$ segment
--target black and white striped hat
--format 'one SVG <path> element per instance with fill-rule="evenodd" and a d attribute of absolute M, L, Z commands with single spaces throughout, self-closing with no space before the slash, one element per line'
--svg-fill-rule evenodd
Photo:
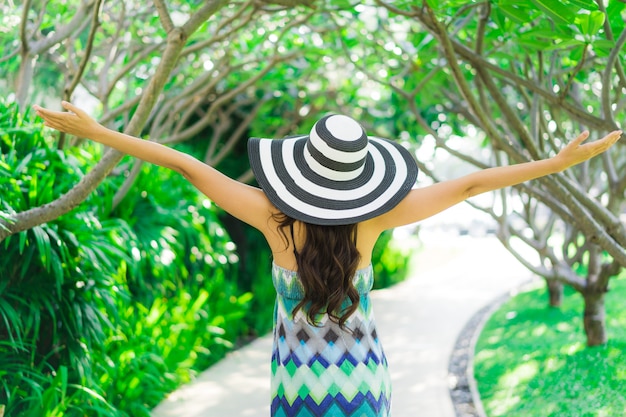
<path fill-rule="evenodd" d="M 375 217 L 392 209 L 404 198 L 416 181 L 418 168 L 409 151 L 393 141 L 368 136 L 360 124 L 350 117 L 342 115 L 329 115 L 319 120 L 313 127 L 309 135 L 286 138 L 282 140 L 254 138 L 249 139 L 248 150 L 251 166 L 259 184 L 273 204 L 287 216 L 308 223 L 322 225 L 338 225 L 355 223 Z"/>

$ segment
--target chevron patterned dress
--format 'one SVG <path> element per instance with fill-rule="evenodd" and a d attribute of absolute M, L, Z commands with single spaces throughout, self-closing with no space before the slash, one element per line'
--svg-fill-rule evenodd
<path fill-rule="evenodd" d="M 386 358 L 377 335 L 369 293 L 373 284 L 372 266 L 357 271 L 353 282 L 360 295 L 359 309 L 347 320 L 346 325 L 352 332 L 343 330 L 325 315 L 318 316 L 319 328 L 307 324 L 306 313 L 300 310 L 293 317 L 292 310 L 304 296 L 304 290 L 296 272 L 282 268 L 274 264 L 272 275 L 277 294 L 274 317 L 274 338 L 271 368 L 271 417 L 278 417 L 381 417 L 390 415 L 390 401 L 391 387 Z"/>

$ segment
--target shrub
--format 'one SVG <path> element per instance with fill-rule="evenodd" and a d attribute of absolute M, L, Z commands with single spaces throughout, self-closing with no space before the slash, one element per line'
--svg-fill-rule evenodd
<path fill-rule="evenodd" d="M 75 415 L 132 416 L 149 415 L 149 410 L 177 385 L 188 380 L 194 372 L 219 359 L 247 329 L 241 318 L 247 313 L 251 295 L 237 290 L 234 277 L 236 258 L 233 245 L 217 220 L 215 209 L 175 173 L 147 165 L 136 186 L 141 191 L 128 196 L 116 210 L 110 210 L 113 194 L 123 177 L 112 177 L 75 210 L 53 221 L 9 237 L 0 243 L 3 252 L 0 258 L 0 404 L 6 404 L 6 415 L 45 416 Z M 21 116 L 14 105 L 0 103 L 0 215 L 7 220 L 14 213 L 52 201 L 78 181 L 100 153 L 100 147 L 89 143 L 63 151 L 57 150 L 51 138 L 43 135 L 41 125 Z M 166 181 L 178 191 L 166 194 L 158 181 Z"/>

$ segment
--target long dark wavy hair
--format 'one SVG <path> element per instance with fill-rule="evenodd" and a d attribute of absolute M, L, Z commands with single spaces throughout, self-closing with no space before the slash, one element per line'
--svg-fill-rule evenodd
<path fill-rule="evenodd" d="M 298 273 L 304 289 L 304 298 L 297 304 L 291 314 L 295 315 L 300 309 L 305 308 L 308 322 L 313 325 L 317 325 L 316 315 L 325 313 L 344 330 L 347 319 L 357 310 L 359 303 L 359 295 L 353 283 L 353 279 L 360 261 L 361 256 L 356 247 L 357 229 L 357 224 L 333 226 L 325 226 L 303 223 L 306 233 L 303 247 L 295 251 Z M 288 245 L 286 230 L 294 225 L 296 220 L 283 214 L 278 214 L 273 217 L 279 224 L 279 230 Z M 352 302 L 343 309 L 342 305 L 348 299 Z"/>

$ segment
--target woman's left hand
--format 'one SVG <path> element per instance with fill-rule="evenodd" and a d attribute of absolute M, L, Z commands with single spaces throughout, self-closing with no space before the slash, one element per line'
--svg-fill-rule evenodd
<path fill-rule="evenodd" d="M 51 128 L 83 138 L 93 138 L 105 128 L 83 111 L 70 103 L 62 101 L 62 106 L 69 112 L 63 112 L 55 111 L 43 108 L 37 105 L 33 106 L 35 113 L 44 120 L 44 125 Z"/>
<path fill-rule="evenodd" d="M 554 161 L 558 163 L 559 171 L 563 170 L 585 161 L 606 151 L 618 141 L 622 135 L 622 131 L 618 130 L 610 133 L 601 139 L 589 143 L 583 144 L 589 135 L 588 131 L 583 132 L 575 139 L 568 144 L 554 157 Z"/>

